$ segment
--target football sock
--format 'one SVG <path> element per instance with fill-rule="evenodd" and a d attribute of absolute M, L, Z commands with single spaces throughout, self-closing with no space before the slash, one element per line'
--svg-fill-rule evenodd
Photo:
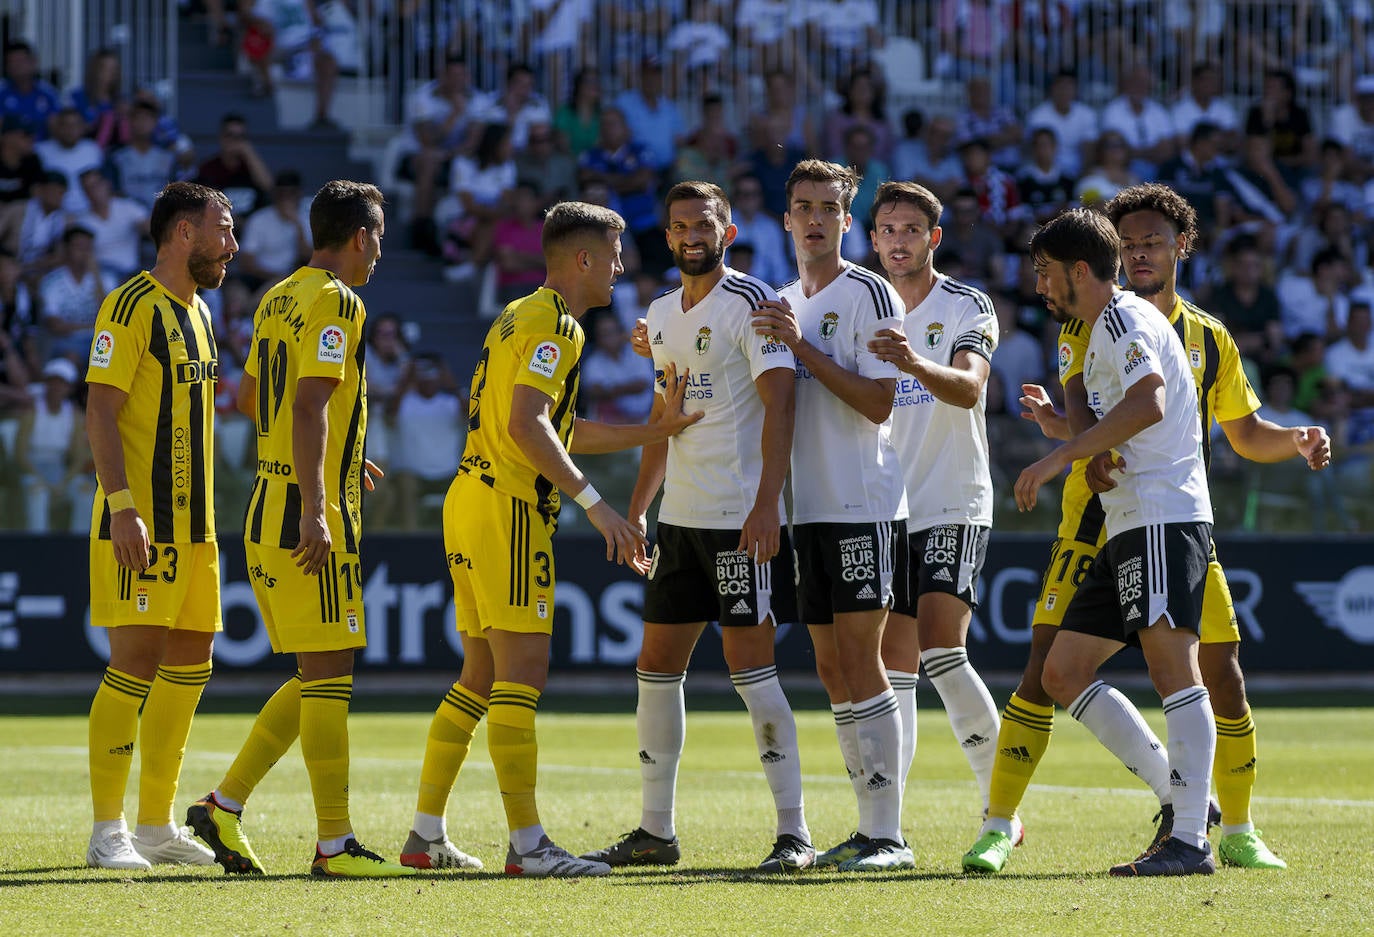
<path fill-rule="evenodd" d="M 922 651 L 920 658 L 927 674 L 940 696 L 954 733 L 976 777 L 983 800 L 984 810 L 988 807 L 989 789 L 999 727 L 998 713 L 991 696 L 985 685 L 969 663 L 966 650 L 961 647 L 949 648 L 933 648 Z"/>
<path fill-rule="evenodd" d="M 1069 707 L 1069 713 L 1091 731 L 1127 768 L 1150 786 L 1162 804 L 1170 803 L 1172 797 L 1169 774 L 1169 760 L 1163 745 L 1133 705 L 1117 690 L 1099 680 L 1090 685 Z"/>
<path fill-rule="evenodd" d="M 300 730 L 301 752 L 309 775 L 317 819 L 318 837 L 322 854 L 329 855 L 334 840 L 345 838 L 352 830 L 349 815 L 349 738 L 347 721 L 353 681 L 350 675 L 300 682 Z"/>
<path fill-rule="evenodd" d="M 108 667 L 92 700 L 88 724 L 89 772 L 95 823 L 122 819 L 124 794 L 132 764 L 139 719 L 139 710 L 150 690 L 152 683 Z"/>
<path fill-rule="evenodd" d="M 1216 728 L 1207 690 L 1200 685 L 1175 692 L 1163 700 L 1168 738 L 1168 755 L 1169 777 L 1173 790 L 1174 822 L 1172 835 L 1200 849 L 1206 841 L 1206 828 L 1211 772 L 1215 751 Z"/>
<path fill-rule="evenodd" d="M 777 835 L 792 834 L 810 843 L 810 835 L 804 817 L 804 807 L 795 718 L 777 676 L 776 665 L 733 671 L 730 678 L 736 690 L 743 700 L 751 716 L 757 748 L 766 778 L 772 791 L 778 816 Z"/>
<path fill-rule="evenodd" d="M 300 734 L 301 718 L 301 676 L 298 672 L 281 686 L 261 709 L 241 749 L 214 793 L 217 801 L 226 808 L 241 811 L 245 802 L 265 775 L 286 752 Z"/>
<path fill-rule="evenodd" d="M 138 823 L 134 834 L 141 843 L 147 845 L 156 845 L 173 839 L 178 829 L 173 823 L 169 822 L 164 824 L 150 824 Z"/>
<path fill-rule="evenodd" d="M 872 822 L 869 797 L 866 789 L 857 727 L 854 719 L 852 702 L 831 705 L 838 743 L 844 765 L 856 798 L 858 813 L 857 832 L 867 836 L 872 836 Z"/>
<path fill-rule="evenodd" d="M 143 708 L 140 726 L 142 735 L 138 819 L 139 827 L 170 827 L 182 763 L 193 717 L 205 686 L 211 675 L 212 666 L 209 660 L 198 664 L 159 667 Z"/>
<path fill-rule="evenodd" d="M 902 747 L 899 769 L 899 778 L 903 792 L 916 750 L 917 738 L 916 716 L 917 710 L 916 690 L 918 679 L 918 674 L 888 669 L 886 673 L 890 684 L 898 701 Z"/>
<path fill-rule="evenodd" d="M 864 832 L 874 838 L 902 842 L 901 827 L 901 788 L 896 775 L 901 755 L 901 731 L 897 700 L 892 690 L 888 689 L 875 697 L 853 704 L 853 715 L 861 760 L 864 785 L 870 802 L 871 829 Z"/>
<path fill-rule="evenodd" d="M 1250 832 L 1254 829 L 1250 809 L 1257 768 L 1257 742 L 1251 713 L 1248 709 L 1240 718 L 1231 719 L 1215 715 L 1216 733 L 1216 753 L 1213 769 L 1213 781 L 1222 813 L 1222 835 Z"/>
<path fill-rule="evenodd" d="M 421 768 L 414 830 L 426 839 L 432 841 L 442 839 L 445 834 L 445 814 L 451 791 L 468 754 L 476 727 L 487 712 L 489 702 L 456 681 L 437 708 L 431 721 Z"/>
<path fill-rule="evenodd" d="M 1023 799 L 1032 776 L 1050 743 L 1054 710 L 1053 704 L 1043 706 L 1026 701 L 1013 693 L 1002 713 L 989 792 L 988 821 L 1005 820 L 1007 828 L 999 831 L 1010 834 L 1010 821 Z"/>
<path fill-rule="evenodd" d="M 520 833 L 540 824 L 535 795 L 537 772 L 537 746 L 535 720 L 540 691 L 530 686 L 513 682 L 497 681 L 492 685 L 487 731 L 488 745 L 510 831 Z M 512 843 L 520 853 L 527 853 L 533 848 L 513 838 Z"/>
<path fill-rule="evenodd" d="M 638 689 L 636 713 L 636 727 L 641 772 L 642 802 L 641 829 L 666 840 L 675 837 L 675 795 L 678 770 L 684 745 L 686 721 L 684 691 L 685 673 L 665 674 L 636 670 Z"/>

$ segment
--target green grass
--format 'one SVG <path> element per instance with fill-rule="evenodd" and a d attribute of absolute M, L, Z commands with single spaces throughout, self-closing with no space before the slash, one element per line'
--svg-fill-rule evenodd
<path fill-rule="evenodd" d="M 663 934 L 838 933 L 1164 935 L 1239 933 L 1257 935 L 1370 933 L 1367 904 L 1374 891 L 1374 755 L 1367 708 L 1258 708 L 1262 767 L 1254 814 L 1270 845 L 1291 864 L 1285 873 L 1221 870 L 1216 876 L 1179 880 L 1114 880 L 1103 874 L 1108 865 L 1134 855 L 1152 835 L 1153 799 L 1084 729 L 1060 712 L 1051 752 L 1023 806 L 1028 838 L 1000 877 L 978 878 L 959 875 L 959 857 L 976 836 L 980 804 L 968 769 L 937 706 L 926 706 L 905 811 L 905 829 L 916 853 L 916 871 L 863 879 L 826 872 L 781 879 L 751 874 L 773 839 L 772 809 L 743 709 L 691 713 L 679 787 L 678 831 L 686 852 L 680 867 L 577 881 L 509 881 L 500 875 L 506 828 L 484 743 L 480 736 L 449 808 L 450 836 L 488 865 L 482 874 L 439 874 L 392 882 L 321 882 L 306 875 L 315 832 L 307 779 L 296 748 L 266 778 L 248 807 L 248 830 L 270 874 L 262 879 L 227 878 L 216 868 L 134 874 L 89 870 L 83 863 L 89 820 L 84 715 L 0 717 L 0 918 L 6 933 L 169 934 Z M 575 851 L 603 845 L 638 822 L 639 799 L 631 701 L 608 714 L 547 713 L 540 718 L 540 811 L 555 841 Z M 429 712 L 372 712 L 364 698 L 351 718 L 353 818 L 363 842 L 394 857 L 408 829 Z M 799 715 L 810 827 L 822 849 L 848 834 L 855 814 L 827 715 L 812 709 Z M 248 730 L 250 715 L 205 712 L 197 718 L 183 774 L 179 808 L 215 785 Z M 1162 736 L 1157 710 L 1148 716 Z"/>

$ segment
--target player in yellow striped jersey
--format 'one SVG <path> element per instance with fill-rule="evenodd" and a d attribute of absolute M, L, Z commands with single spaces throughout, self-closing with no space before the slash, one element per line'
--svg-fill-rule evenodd
<path fill-rule="evenodd" d="M 644 573 L 648 568 L 645 533 L 604 502 L 568 454 L 610 452 L 665 440 L 701 417 L 681 411 L 686 382 L 666 373 L 665 407 L 654 407 L 659 418 L 644 426 L 611 426 L 574 418 L 584 334 L 578 321 L 588 309 L 609 304 L 615 278 L 621 273 L 620 238 L 625 222 L 615 211 L 571 201 L 550 208 L 540 236 L 548 274 L 542 288 L 506 307 L 489 331 L 471 382 L 467 444 L 444 506 L 445 549 L 455 592 L 455 611 L 464 651 L 462 673 L 436 711 L 429 730 L 414 824 L 400 856 L 403 864 L 420 868 L 477 867 L 481 864 L 455 848 L 444 832 L 447 802 L 479 721 L 486 715 L 489 747 L 510 830 L 505 873 L 532 876 L 605 875 L 611 870 L 607 864 L 578 858 L 552 843 L 544 832 L 535 803 L 536 756 L 535 713 L 547 677 L 555 583 L 552 538 L 563 492 L 571 494 L 606 540 L 607 556 Z"/>
<path fill-rule="evenodd" d="M 1186 350 L 1198 390 L 1205 460 L 1210 457 L 1210 428 L 1215 418 L 1238 455 L 1254 461 L 1275 462 L 1300 455 L 1314 471 L 1327 467 L 1331 443 L 1321 426 L 1282 428 L 1257 416 L 1259 402 L 1241 368 L 1239 352 L 1222 322 L 1176 294 L 1176 268 L 1197 241 L 1196 213 L 1180 195 L 1162 184 L 1144 184 L 1123 189 L 1105 208 L 1120 236 L 1122 261 L 1129 286 L 1168 317 Z M 1097 493 L 1116 484 L 1108 473 L 1125 467 L 1120 458 L 1109 453 L 1076 463 L 1064 486 L 1063 516 L 1033 620 L 1031 657 L 1020 684 L 1004 712 L 994 769 L 992 818 L 1012 816 L 1049 741 L 1054 705 L 1041 684 L 1044 661 L 1062 615 L 1102 542 L 1102 513 Z M 1208 569 L 1200 636 L 1199 664 L 1215 715 L 1218 740 L 1212 778 L 1221 808 L 1222 836 L 1217 852 L 1225 863 L 1250 868 L 1282 868 L 1286 865 L 1267 848 L 1250 819 L 1250 799 L 1256 775 L 1256 742 L 1238 656 L 1240 636 L 1226 579 L 1214 551 Z M 1081 381 L 1089 333 L 1080 321 L 1070 320 L 1062 324 L 1059 351 L 1060 378 L 1064 386 L 1067 418 L 1056 415 L 1043 388 L 1028 388 L 1023 401 L 1048 436 L 1067 439 L 1092 423 Z M 1155 842 L 1168 838 L 1171 819 L 1167 757 L 1129 701 L 1112 691 L 1119 717 L 1110 725 L 1090 726 L 1114 753 L 1132 752 L 1132 767 L 1161 797 L 1161 824 Z M 988 828 L 963 860 L 966 869 L 998 872 L 1010 851 Z"/>
<path fill-rule="evenodd" d="M 367 283 L 380 256 L 384 222 L 382 192 L 370 184 L 332 180 L 316 194 L 309 213 L 314 251 L 309 261 L 266 292 L 255 315 L 253 341 L 238 394 L 238 408 L 256 421 L 258 468 L 245 522 L 245 551 L 252 585 L 275 652 L 295 654 L 299 671 L 262 708 L 242 749 L 218 787 L 188 809 L 188 822 L 209 845 L 227 872 L 260 874 L 263 870 L 242 832 L 242 807 L 259 781 L 299 735 L 315 807 L 318 839 L 311 874 L 341 877 L 383 877 L 413 873 L 364 848 L 354 835 L 349 812 L 349 753 L 347 723 L 355 649 L 366 644 L 359 555 L 362 489 L 377 469 L 363 459 L 367 419 L 363 332 L 365 310 L 353 288 Z"/>
<path fill-rule="evenodd" d="M 89 710 L 89 764 L 95 823 L 86 859 L 90 866 L 141 870 L 160 863 L 214 864 L 212 854 L 173 824 L 171 812 L 192 717 L 211 670 L 212 635 L 221 628 L 218 557 L 214 522 L 213 425 L 217 354 L 209 313 L 196 289 L 218 287 L 236 250 L 230 202 L 216 190 L 188 183 L 172 183 L 156 196 L 149 225 L 158 254 L 156 264 L 108 294 L 99 312 L 89 358 L 87 431 L 100 483 L 93 502 L 90 547 L 91 623 L 107 629 L 111 658 Z M 122 815 L 124 793 L 140 726 L 142 730 L 138 825 L 131 836 Z"/>

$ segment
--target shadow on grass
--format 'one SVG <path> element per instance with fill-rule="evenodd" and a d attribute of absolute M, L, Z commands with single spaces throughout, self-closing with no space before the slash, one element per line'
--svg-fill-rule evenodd
<path fill-rule="evenodd" d="M 634 887 L 712 883 L 756 884 L 778 886 L 855 885 L 878 884 L 892 882 L 929 882 L 992 879 L 1009 879 L 1027 881 L 1075 880 L 1095 873 L 1072 872 L 1023 874 L 1012 873 L 995 876 L 982 876 L 940 871 L 923 871 L 918 869 L 873 873 L 805 872 L 797 874 L 766 873 L 751 869 L 719 867 L 702 867 L 669 871 L 629 869 L 617 870 L 606 882 L 624 887 Z"/>
<path fill-rule="evenodd" d="M 103 885 L 123 885 L 132 882 L 161 884 L 168 883 L 183 884 L 191 882 L 273 881 L 311 877 L 307 874 L 276 873 L 263 875 L 206 875 L 191 871 L 146 872 L 111 870 L 86 870 L 84 866 L 62 866 L 9 869 L 0 869 L 0 889 L 18 887 L 69 884 L 96 886 Z M 53 875 L 49 873 L 73 873 L 80 869 L 86 874 Z"/>

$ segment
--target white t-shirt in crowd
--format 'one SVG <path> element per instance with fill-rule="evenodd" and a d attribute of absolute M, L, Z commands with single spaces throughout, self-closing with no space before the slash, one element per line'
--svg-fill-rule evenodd
<path fill-rule="evenodd" d="M 284 276 L 299 266 L 299 218 L 283 219 L 275 206 L 270 205 L 254 212 L 246 222 L 239 250 L 253 256 L 259 265 L 273 275 Z M 311 239 L 307 228 L 304 232 L 306 243 Z"/>
<path fill-rule="evenodd" d="M 428 398 L 412 390 L 403 396 L 398 406 L 395 433 L 395 445 L 391 454 L 397 468 L 429 481 L 451 478 L 457 470 L 465 440 L 464 426 L 466 417 L 461 400 L 454 394 L 441 391 Z"/>
<path fill-rule="evenodd" d="M 89 211 L 75 218 L 75 224 L 91 231 L 94 236 L 96 258 L 101 267 L 115 274 L 121 280 L 137 272 L 140 267 L 139 251 L 141 240 L 140 227 L 149 219 L 149 210 L 132 199 L 116 196 L 110 200 L 108 217 L 102 218 L 93 211 Z"/>

